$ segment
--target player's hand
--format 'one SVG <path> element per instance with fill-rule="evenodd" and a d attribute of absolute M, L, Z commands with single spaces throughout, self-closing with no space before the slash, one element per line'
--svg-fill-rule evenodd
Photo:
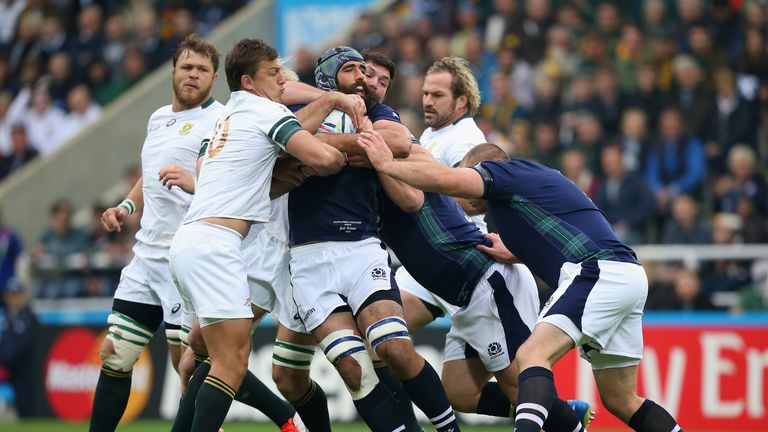
<path fill-rule="evenodd" d="M 359 168 L 368 168 L 372 170 L 373 166 L 370 161 L 366 155 L 348 155 L 347 161 L 349 166 Z"/>
<path fill-rule="evenodd" d="M 476 248 L 490 256 L 497 262 L 511 264 L 520 263 L 520 260 L 506 248 L 499 235 L 495 233 L 486 233 L 485 238 L 491 242 L 491 247 L 481 244 L 477 245 Z"/>
<path fill-rule="evenodd" d="M 106 210 L 102 213 L 101 220 L 101 225 L 104 230 L 108 232 L 116 231 L 119 232 L 121 231 L 121 227 L 125 220 L 128 215 L 128 211 L 124 208 L 120 207 L 114 207 Z"/>
<path fill-rule="evenodd" d="M 357 130 L 361 132 L 364 131 L 370 131 L 374 130 L 373 125 L 369 117 L 365 115 L 362 119 L 360 127 Z"/>
<path fill-rule="evenodd" d="M 284 158 L 279 158 L 276 162 L 274 167 L 272 176 L 277 179 L 291 184 L 298 187 L 303 183 L 305 177 L 301 170 L 302 169 L 302 165 L 300 161 L 292 157 L 286 157 Z"/>
<path fill-rule="evenodd" d="M 362 120 L 367 110 L 363 98 L 356 94 L 348 94 L 338 93 L 336 100 L 335 108 L 346 113 L 351 116 L 353 124 L 357 130 L 362 130 Z"/>
<path fill-rule="evenodd" d="M 195 177 L 183 168 L 174 164 L 169 164 L 162 168 L 159 173 L 159 179 L 163 185 L 169 190 L 171 190 L 173 186 L 177 186 L 185 192 L 193 195 L 195 191 Z"/>
<path fill-rule="evenodd" d="M 378 170 L 382 170 L 389 164 L 394 162 L 393 155 L 380 133 L 373 131 L 366 131 L 359 134 L 358 143 L 365 152 L 373 167 Z"/>

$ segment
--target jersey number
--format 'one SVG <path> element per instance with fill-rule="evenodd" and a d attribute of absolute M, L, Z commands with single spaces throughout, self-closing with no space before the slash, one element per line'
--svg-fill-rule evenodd
<path fill-rule="evenodd" d="M 224 146 L 228 138 L 228 134 L 230 125 L 230 117 L 225 118 L 227 119 L 217 121 L 217 123 L 215 127 L 213 136 L 208 148 L 208 154 L 209 158 L 213 158 L 220 153 Z"/>

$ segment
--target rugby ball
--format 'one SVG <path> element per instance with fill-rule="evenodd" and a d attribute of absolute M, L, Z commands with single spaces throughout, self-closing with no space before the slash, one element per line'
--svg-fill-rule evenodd
<path fill-rule="evenodd" d="M 339 134 L 351 134 L 357 132 L 353 124 L 351 117 L 347 114 L 339 110 L 332 110 L 329 114 L 322 122 L 317 130 L 318 133 Z"/>

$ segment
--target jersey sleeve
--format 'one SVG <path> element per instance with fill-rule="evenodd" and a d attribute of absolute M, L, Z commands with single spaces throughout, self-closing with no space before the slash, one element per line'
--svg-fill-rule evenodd
<path fill-rule="evenodd" d="M 504 168 L 497 162 L 486 161 L 471 167 L 480 174 L 484 184 L 484 189 L 483 198 L 492 200 L 499 199 L 511 199 L 517 191 L 515 189 L 514 174 L 509 170 Z"/>
<path fill-rule="evenodd" d="M 372 123 L 382 120 L 395 121 L 393 122 L 401 123 L 399 114 L 393 109 L 387 105 L 379 103 L 372 107 L 368 112 L 368 116 Z"/>
<path fill-rule="evenodd" d="M 272 104 L 259 113 L 258 121 L 258 125 L 261 130 L 265 132 L 268 138 L 284 150 L 287 143 L 293 135 L 303 128 L 294 114 L 285 106 L 278 104 Z"/>

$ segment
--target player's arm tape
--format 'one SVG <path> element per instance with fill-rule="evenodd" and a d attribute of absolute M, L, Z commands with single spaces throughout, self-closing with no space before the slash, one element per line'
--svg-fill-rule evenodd
<path fill-rule="evenodd" d="M 135 211 L 136 210 L 136 206 L 133 200 L 129 199 L 125 199 L 116 207 L 125 209 L 127 211 L 128 215 L 132 215 Z"/>

